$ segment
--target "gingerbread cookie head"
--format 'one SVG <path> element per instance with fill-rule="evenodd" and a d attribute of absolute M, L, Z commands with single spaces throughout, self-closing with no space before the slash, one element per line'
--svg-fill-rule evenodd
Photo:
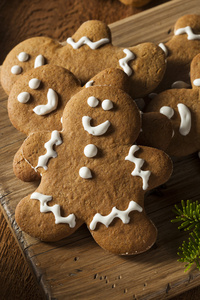
<path fill-rule="evenodd" d="M 199 69 L 200 59 L 200 55 L 197 55 L 193 60 L 191 64 L 191 69 L 190 73 L 191 75 L 192 89 L 179 89 L 167 90 L 159 94 L 151 101 L 147 107 L 147 111 L 154 111 L 159 112 L 167 116 L 171 120 L 173 131 L 173 136 L 169 146 L 166 150 L 170 155 L 175 156 L 185 156 L 200 150 L 200 122 L 199 118 L 200 104 L 200 74 Z"/>
<path fill-rule="evenodd" d="M 50 38 L 46 37 L 35 37 L 26 40 L 22 42 L 10 51 L 3 63 L 1 71 L 1 82 L 2 86 L 7 94 L 9 94 L 14 83 L 17 80 L 27 71 L 34 68 L 47 64 L 49 64 L 56 50 L 61 47 L 60 43 Z"/>
<path fill-rule="evenodd" d="M 55 131 L 49 132 L 32 133 L 22 145 L 23 155 L 27 161 L 42 174 L 41 183 L 34 193 L 21 200 L 16 209 L 16 219 L 19 226 L 28 233 L 43 240 L 50 241 L 58 240 L 67 236 L 76 230 L 81 224 L 86 223 L 93 237 L 102 248 L 117 254 L 136 254 L 145 251 L 151 247 L 156 240 L 157 230 L 145 213 L 144 206 L 144 192 L 166 181 L 170 176 L 172 169 L 171 161 L 165 153 L 157 149 L 133 145 L 140 131 L 140 114 L 132 99 L 124 91 L 111 87 L 94 86 L 84 89 L 71 98 L 65 108 L 63 116 L 63 128 L 62 132 Z"/>
<path fill-rule="evenodd" d="M 73 94 L 77 92 L 81 87 L 80 83 L 71 72 L 63 68 L 52 65 L 46 65 L 28 71 L 17 81 L 15 83 L 8 99 L 8 111 L 9 117 L 13 125 L 19 130 L 28 135 L 30 132 L 44 130 L 51 130 L 55 129 L 60 130 L 62 129 L 61 117 L 66 104 Z"/>
<path fill-rule="evenodd" d="M 190 78 L 189 74 L 190 68 L 190 64 L 192 60 L 200 51 L 200 16 L 194 14 L 192 15 L 185 15 L 177 20 L 174 29 L 174 35 L 168 42 L 164 44 L 160 44 L 166 54 L 167 64 L 167 68 L 164 76 L 162 81 L 156 90 L 159 92 L 161 92 L 167 89 L 174 88 L 186 88 L 190 87 Z"/>

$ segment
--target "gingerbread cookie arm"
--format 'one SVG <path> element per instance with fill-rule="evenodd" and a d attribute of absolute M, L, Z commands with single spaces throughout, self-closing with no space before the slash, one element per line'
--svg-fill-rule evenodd
<path fill-rule="evenodd" d="M 21 180 L 27 182 L 37 181 L 40 180 L 40 175 L 28 162 L 27 164 L 27 160 L 24 159 L 22 152 L 22 145 L 17 152 L 14 157 L 13 164 L 13 170 L 15 175 Z"/>
<path fill-rule="evenodd" d="M 19 203 L 16 208 L 15 215 L 16 221 L 20 228 L 32 236 L 44 241 L 57 241 L 71 234 L 79 228 L 83 223 L 81 220 L 74 216 L 74 214 L 69 212 L 68 214 L 64 215 L 62 213 L 62 207 L 56 203 L 60 201 L 59 197 L 54 197 L 54 203 L 52 206 L 52 196 L 46 195 L 36 191 L 34 193 L 22 199 Z M 49 206 L 49 202 L 51 203 Z"/>
<path fill-rule="evenodd" d="M 22 157 L 35 171 L 40 173 L 41 174 L 47 170 L 50 160 L 57 157 L 56 147 L 62 144 L 62 140 L 61 135 L 57 130 L 55 130 L 51 132 L 44 132 L 32 133 L 24 142 L 21 148 Z M 30 176 L 30 173 L 26 174 L 24 174 L 24 177 L 27 178 Z M 27 171 L 29 170 L 27 167 Z"/>
<path fill-rule="evenodd" d="M 167 154 L 161 150 L 149 147 L 133 145 L 129 149 L 128 154 L 125 159 L 128 167 L 130 168 L 131 164 L 133 165 L 131 175 L 141 178 L 142 189 L 145 191 L 152 189 L 166 182 L 170 178 L 172 171 L 172 164 L 171 160 Z"/>

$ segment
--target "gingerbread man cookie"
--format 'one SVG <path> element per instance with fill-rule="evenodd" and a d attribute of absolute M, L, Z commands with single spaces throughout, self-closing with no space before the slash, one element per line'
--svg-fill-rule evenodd
<path fill-rule="evenodd" d="M 136 254 L 148 250 L 156 240 L 157 230 L 145 213 L 144 204 L 144 196 L 145 192 L 167 181 L 172 171 L 172 164 L 170 158 L 161 150 L 133 144 L 140 131 L 140 112 L 130 96 L 122 90 L 106 86 L 94 86 L 82 90 L 70 99 L 65 108 L 63 115 L 63 128 L 62 132 L 57 131 L 32 133 L 25 141 L 22 147 L 22 154 L 27 161 L 42 174 L 41 182 L 35 192 L 21 200 L 16 209 L 16 220 L 21 229 L 33 236 L 45 241 L 55 241 L 68 236 L 85 222 L 93 237 L 101 247 L 115 254 Z"/>
<path fill-rule="evenodd" d="M 173 136 L 170 144 L 166 150 L 169 155 L 176 156 L 185 156 L 200 150 L 200 73 L 199 69 L 200 63 L 200 56 L 199 54 L 192 60 L 190 73 L 192 85 L 192 89 L 177 89 L 167 90 L 159 94 L 151 101 L 147 107 L 147 111 L 152 111 L 159 112 L 163 114 L 168 117 L 171 121 L 173 130 Z"/>
<path fill-rule="evenodd" d="M 200 16 L 193 14 L 191 15 L 185 15 L 177 20 L 174 30 L 174 36 L 165 44 L 161 43 L 160 45 L 166 54 L 167 66 L 165 74 L 162 81 L 157 88 L 157 92 L 161 92 L 167 89 L 174 88 L 186 88 L 190 87 L 190 75 L 189 77 L 190 64 L 192 60 L 200 51 Z"/>
<path fill-rule="evenodd" d="M 152 43 L 146 43 L 127 48 L 114 47 L 111 42 L 111 33 L 109 27 L 100 21 L 93 20 L 85 22 L 81 26 L 73 36 L 68 38 L 64 46 L 49 38 L 50 50 L 49 58 L 43 60 L 50 63 L 64 67 L 73 73 L 76 77 L 80 79 L 83 85 L 98 73 L 107 68 L 120 68 L 129 76 L 130 84 L 130 94 L 136 98 L 146 95 L 156 88 L 162 79 L 166 66 L 164 53 L 158 46 Z M 1 75 L 2 81 L 2 86 L 8 94 L 13 84 L 23 73 L 23 71 L 34 67 L 34 63 L 38 56 L 42 54 L 40 37 L 33 40 L 27 40 L 17 46 L 9 53 L 3 64 Z M 25 53 L 29 59 L 24 58 L 19 61 L 20 56 Z"/>

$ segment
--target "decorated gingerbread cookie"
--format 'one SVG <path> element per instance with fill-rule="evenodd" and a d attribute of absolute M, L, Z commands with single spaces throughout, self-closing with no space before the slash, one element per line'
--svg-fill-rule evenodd
<path fill-rule="evenodd" d="M 144 196 L 145 192 L 167 181 L 172 171 L 171 160 L 163 151 L 148 147 L 135 145 L 134 143 L 140 131 L 141 121 L 140 112 L 130 96 L 122 90 L 106 86 L 96 86 L 83 89 L 69 100 L 63 114 L 63 131 L 57 131 L 32 133 L 25 141 L 22 147 L 22 154 L 31 166 L 39 171 L 42 175 L 41 182 L 35 192 L 21 200 L 16 209 L 16 220 L 21 229 L 33 236 L 45 241 L 55 241 L 70 235 L 85 222 L 93 237 L 101 247 L 113 253 L 120 254 L 135 254 L 146 251 L 154 244 L 157 234 L 157 230 L 145 213 L 144 204 Z"/>
<path fill-rule="evenodd" d="M 200 51 L 200 15 L 191 14 L 193 15 L 185 15 L 177 20 L 174 29 L 174 36 L 165 44 L 161 43 L 160 46 L 164 51 L 166 55 L 167 63 L 167 68 L 164 76 L 162 81 L 158 87 L 157 91 L 161 92 L 167 89 L 174 88 L 186 88 L 190 87 L 190 78 L 189 74 L 190 68 L 190 64 L 192 60 Z"/>
<path fill-rule="evenodd" d="M 193 60 L 191 64 L 191 70 L 190 72 L 192 85 L 192 89 L 177 89 L 167 90 L 159 94 L 151 101 L 147 107 L 147 111 L 152 111 L 159 112 L 163 114 L 168 117 L 171 121 L 173 129 L 173 136 L 171 142 L 169 146 L 166 150 L 170 155 L 175 156 L 185 156 L 200 150 L 200 95 L 200 67 L 199 69 L 200 61 L 200 55 L 198 54 Z"/>
<path fill-rule="evenodd" d="M 64 46 L 53 40 L 49 39 L 49 50 L 47 42 L 45 48 L 40 37 L 25 41 L 14 48 L 8 55 L 3 64 L 1 75 L 2 85 L 8 94 L 14 82 L 27 70 L 42 64 L 44 62 L 61 66 L 69 70 L 79 79 L 83 85 L 98 73 L 107 68 L 120 68 L 129 76 L 130 84 L 130 94 L 136 98 L 146 95 L 156 88 L 162 79 L 166 66 L 164 53 L 157 45 L 150 43 L 141 44 L 130 48 L 114 47 L 111 42 L 111 33 L 109 27 L 102 22 L 93 20 L 85 22 L 82 25 L 73 36 L 68 38 Z M 43 48 L 47 49 L 48 58 L 46 58 Z M 44 56 L 44 60 L 38 58 Z M 39 61 L 39 63 L 34 63 Z"/>

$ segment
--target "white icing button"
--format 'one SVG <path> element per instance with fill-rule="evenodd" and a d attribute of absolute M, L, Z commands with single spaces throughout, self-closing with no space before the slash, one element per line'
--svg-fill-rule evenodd
<path fill-rule="evenodd" d="M 11 69 L 11 73 L 15 75 L 17 75 L 21 73 L 22 72 L 22 68 L 20 66 L 16 65 L 14 65 Z"/>
<path fill-rule="evenodd" d="M 44 56 L 40 54 L 41 55 L 39 55 L 35 58 L 34 67 L 35 68 L 39 67 L 45 64 L 45 61 Z"/>
<path fill-rule="evenodd" d="M 198 78 L 194 80 L 193 83 L 195 86 L 200 86 L 200 78 Z"/>
<path fill-rule="evenodd" d="M 17 57 L 20 62 L 24 62 L 28 60 L 29 58 L 29 54 L 26 53 L 26 52 L 23 52 L 19 53 L 19 55 Z"/>
<path fill-rule="evenodd" d="M 96 156 L 98 151 L 97 147 L 93 144 L 87 144 L 89 145 L 85 146 L 84 151 L 85 156 L 88 157 L 92 157 Z"/>
<path fill-rule="evenodd" d="M 40 85 L 41 81 L 39 80 L 40 79 L 34 78 L 30 80 L 29 83 L 29 87 L 32 89 L 37 89 Z"/>
<path fill-rule="evenodd" d="M 17 96 L 17 100 L 21 103 L 27 103 L 28 102 L 30 98 L 30 94 L 27 92 L 23 92 L 21 93 Z"/>
<path fill-rule="evenodd" d="M 95 107 L 99 104 L 99 100 L 93 96 L 92 96 L 88 98 L 87 101 L 88 105 L 91 107 Z"/>
<path fill-rule="evenodd" d="M 107 99 L 103 101 L 102 104 L 102 108 L 105 110 L 109 110 L 113 108 L 113 104 L 111 100 Z"/>
<path fill-rule="evenodd" d="M 81 178 L 86 179 L 92 178 L 91 170 L 87 167 L 83 167 L 79 169 L 79 174 Z"/>

